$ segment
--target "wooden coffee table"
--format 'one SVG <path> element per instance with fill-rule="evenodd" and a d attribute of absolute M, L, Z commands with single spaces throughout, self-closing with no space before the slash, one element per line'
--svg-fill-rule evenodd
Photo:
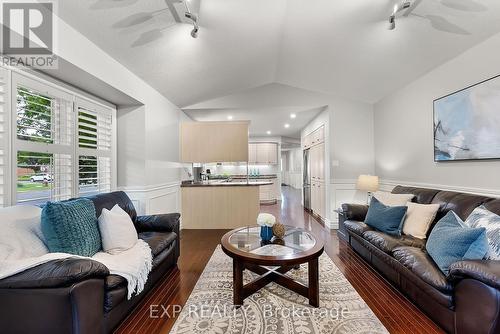
<path fill-rule="evenodd" d="M 256 292 L 270 283 L 274 282 L 309 299 L 309 305 L 319 307 L 319 275 L 318 260 L 324 249 L 323 243 L 310 232 L 302 229 L 289 226 L 285 226 L 285 236 L 279 240 L 274 238 L 268 243 L 262 242 L 260 238 L 260 227 L 248 227 L 236 229 L 225 234 L 222 238 L 221 243 L 223 251 L 233 259 L 233 304 L 241 307 L 244 299 Z M 284 274 L 304 263 L 308 263 L 308 286 L 296 281 Z M 245 285 L 243 283 L 243 272 L 245 268 L 259 275 L 257 279 Z"/>

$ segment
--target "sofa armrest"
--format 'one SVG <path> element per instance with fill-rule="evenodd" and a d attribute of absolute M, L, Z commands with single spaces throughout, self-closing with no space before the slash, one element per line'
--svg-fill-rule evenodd
<path fill-rule="evenodd" d="M 9 277 L 0 280 L 0 289 L 57 288 L 70 286 L 78 282 L 81 282 L 89 279 L 104 278 L 110 274 L 108 268 L 102 264 L 93 260 L 76 258 L 67 258 L 65 259 L 53 260 L 29 269 Z"/>
<path fill-rule="evenodd" d="M 449 276 L 452 281 L 456 282 L 466 278 L 471 278 L 480 281 L 489 286 L 500 290 L 500 260 L 467 260 L 465 261 L 458 261 L 450 266 Z"/>
<path fill-rule="evenodd" d="M 364 221 L 368 211 L 368 205 L 356 204 L 342 204 L 342 215 L 344 216 L 345 220 Z"/>
<path fill-rule="evenodd" d="M 174 232 L 178 234 L 179 230 L 179 225 L 180 213 L 172 213 L 170 214 L 164 214 L 152 215 L 138 216 L 135 223 L 136 228 L 138 232 L 154 231 L 155 232 Z"/>

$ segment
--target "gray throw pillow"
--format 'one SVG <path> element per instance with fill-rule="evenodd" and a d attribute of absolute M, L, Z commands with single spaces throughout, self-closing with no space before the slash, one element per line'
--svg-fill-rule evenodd
<path fill-rule="evenodd" d="M 473 211 L 466 220 L 465 223 L 467 226 L 475 228 L 482 227 L 486 229 L 486 235 L 488 240 L 489 248 L 487 256 L 487 259 L 496 260 L 500 260 L 500 216 L 488 210 L 484 206 L 480 206 Z"/>

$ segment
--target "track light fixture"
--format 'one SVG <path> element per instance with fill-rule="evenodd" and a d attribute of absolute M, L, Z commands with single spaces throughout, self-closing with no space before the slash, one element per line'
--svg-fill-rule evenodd
<path fill-rule="evenodd" d="M 412 3 L 412 2 L 408 0 L 404 0 L 404 1 L 400 3 L 395 5 L 394 8 L 393 12 L 390 16 L 389 19 L 389 30 L 394 30 L 396 27 L 396 16 L 398 13 L 411 7 Z"/>
<path fill-rule="evenodd" d="M 192 21 L 193 27 L 193 28 L 191 31 L 191 35 L 193 38 L 197 38 L 198 36 L 199 29 L 198 20 L 198 16 L 190 11 L 187 1 L 187 0 L 184 1 L 186 8 L 185 17 Z"/>

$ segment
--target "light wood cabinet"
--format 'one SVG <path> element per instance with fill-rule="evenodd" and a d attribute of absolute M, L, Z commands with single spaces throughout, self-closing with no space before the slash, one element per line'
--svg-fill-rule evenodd
<path fill-rule="evenodd" d="M 278 143 L 267 143 L 261 142 L 263 143 L 249 143 L 249 164 L 260 164 L 273 165 L 278 164 Z"/>
<path fill-rule="evenodd" d="M 256 225 L 256 220 L 260 210 L 259 191 L 259 186 L 209 186 L 205 187 L 181 187 L 182 215 L 182 229 L 231 229 L 239 227 Z"/>
<path fill-rule="evenodd" d="M 249 122 L 185 122 L 181 123 L 180 136 L 180 142 L 181 162 L 194 163 L 225 162 L 243 162 L 248 161 L 249 156 L 248 135 Z"/>

